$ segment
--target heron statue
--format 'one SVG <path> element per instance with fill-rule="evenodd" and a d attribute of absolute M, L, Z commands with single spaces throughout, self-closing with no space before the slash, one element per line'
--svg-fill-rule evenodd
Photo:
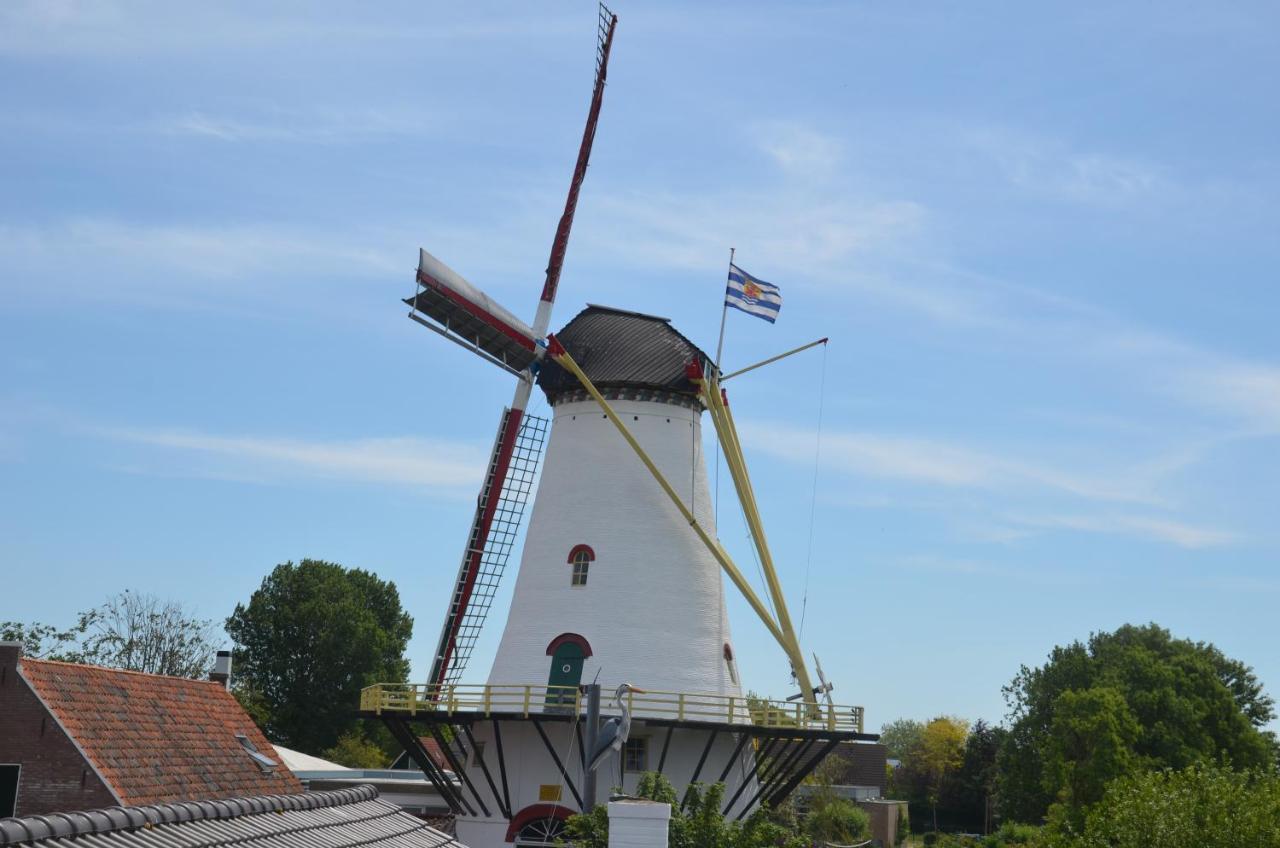
<path fill-rule="evenodd" d="M 628 738 L 631 724 L 631 713 L 625 696 L 629 693 L 643 693 L 647 692 L 628 683 L 622 683 L 617 687 L 613 700 L 617 702 L 621 711 L 621 717 L 611 717 L 598 731 L 595 745 L 588 767 L 590 771 L 596 771 L 611 752 L 621 751 Z"/>

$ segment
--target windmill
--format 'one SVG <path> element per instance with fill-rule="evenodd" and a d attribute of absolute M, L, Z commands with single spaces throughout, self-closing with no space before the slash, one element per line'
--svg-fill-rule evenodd
<path fill-rule="evenodd" d="M 758 805 L 783 800 L 838 743 L 864 739 L 861 708 L 835 708 L 826 681 L 814 688 L 789 616 L 725 392 L 715 362 L 666 318 L 590 303 L 553 335 L 548 333 L 556 289 L 599 115 L 616 18 L 602 5 L 592 102 L 534 320 L 528 324 L 422 249 L 410 317 L 517 378 L 512 404 L 504 409 L 427 683 L 370 685 L 361 695 L 361 715 L 383 721 L 455 813 L 459 839 L 472 847 L 555 845 L 568 815 L 593 807 L 583 690 L 618 687 L 618 727 L 631 720 L 629 733 L 594 761 L 632 790 L 641 771 L 662 771 L 679 790 L 698 782 L 725 783 L 724 813 L 744 817 Z M 748 696 L 740 682 L 725 600 L 726 575 L 785 652 L 800 692 L 793 703 Z M 719 542 L 702 441 L 703 412 L 711 414 L 767 585 L 762 599 Z M 514 543 L 536 475 L 539 479 L 510 605 L 486 684 L 461 681 Z M 535 383 L 552 407 L 552 422 L 525 413 Z M 447 762 L 447 771 L 429 755 L 415 726 L 424 727 Z"/>
<path fill-rule="evenodd" d="M 441 685 L 458 682 L 466 668 L 511 553 L 536 475 L 548 421 L 525 414 L 541 353 L 537 341 L 547 334 L 582 183 L 585 177 L 602 104 L 608 64 L 617 17 L 600 4 L 595 79 L 587 118 L 564 209 L 553 239 L 543 286 L 532 325 L 526 324 L 425 250 L 420 250 L 416 294 L 404 301 L 411 307 L 409 317 L 518 378 L 511 403 L 502 412 L 456 580 L 429 675 L 430 684 Z"/>

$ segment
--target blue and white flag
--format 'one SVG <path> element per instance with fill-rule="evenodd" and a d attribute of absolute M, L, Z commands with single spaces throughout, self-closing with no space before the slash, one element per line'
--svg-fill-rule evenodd
<path fill-rule="evenodd" d="M 778 287 L 753 277 L 732 263 L 729 272 L 725 304 L 773 323 L 776 319 L 782 303 L 780 291 Z"/>

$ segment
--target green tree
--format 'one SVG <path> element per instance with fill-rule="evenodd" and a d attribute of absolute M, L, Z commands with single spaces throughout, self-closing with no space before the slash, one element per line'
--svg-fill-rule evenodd
<path fill-rule="evenodd" d="M 402 610 L 396 586 L 369 572 L 318 560 L 304 559 L 296 565 L 289 561 L 276 567 L 246 604 L 238 604 L 225 626 L 235 643 L 235 684 L 243 701 L 260 706 L 264 729 L 274 741 L 313 754 L 332 748 L 355 724 L 350 716 L 358 705 L 360 689 L 375 682 L 404 682 L 410 667 L 404 655 L 412 630 L 412 618 Z"/>
<path fill-rule="evenodd" d="M 880 732 L 880 743 L 886 747 L 886 756 L 891 759 L 904 760 L 908 755 L 919 743 L 924 731 L 924 724 L 919 721 L 904 718 L 889 722 L 882 726 Z"/>
<path fill-rule="evenodd" d="M 96 658 L 87 655 L 80 643 L 87 631 L 92 620 L 89 613 L 81 613 L 77 625 L 67 629 L 60 629 L 56 626 L 37 622 L 0 621 L 0 641 L 20 642 L 24 656 L 39 659 L 47 659 L 69 662 L 94 662 Z"/>
<path fill-rule="evenodd" d="M 1068 843 L 1074 848 L 1190 848 L 1280 848 L 1280 779 L 1274 771 L 1236 771 L 1212 765 L 1197 765 L 1178 770 L 1142 772 L 1118 779 L 1109 786 L 1103 799 L 1088 814 L 1083 837 Z"/>
<path fill-rule="evenodd" d="M 1039 822 L 1064 789 L 1060 781 L 1070 770 L 1045 768 L 1053 751 L 1067 750 L 1064 741 L 1053 742 L 1057 701 L 1066 691 L 1083 692 L 1097 688 L 1111 690 L 1121 699 L 1138 728 L 1130 747 L 1130 767 L 1137 769 L 1183 768 L 1198 762 L 1211 762 L 1223 757 L 1240 768 L 1267 766 L 1276 760 L 1275 739 L 1262 727 L 1275 716 L 1274 703 L 1247 665 L 1226 657 L 1213 645 L 1174 638 L 1168 631 L 1153 624 L 1142 626 L 1125 625 L 1113 632 L 1093 634 L 1088 641 L 1054 648 L 1044 666 L 1032 669 L 1024 666 L 1005 689 L 1010 725 L 999 756 L 1001 811 L 1008 820 Z"/>
<path fill-rule="evenodd" d="M 336 744 L 322 753 L 323 758 L 351 768 L 364 769 L 382 769 L 388 765 L 388 756 L 381 746 L 357 730 L 351 730 L 340 736 Z"/>
<path fill-rule="evenodd" d="M 962 762 L 941 798 L 939 806 L 946 811 L 947 820 L 970 832 L 986 832 L 991 828 L 997 775 L 997 756 L 1006 730 L 993 726 L 981 719 L 973 724 L 965 741 Z"/>
<path fill-rule="evenodd" d="M 1101 799 L 1109 782 L 1127 773 L 1133 764 L 1132 746 L 1139 733 L 1139 727 L 1122 696 L 1113 689 L 1097 687 L 1085 690 L 1068 690 L 1055 699 L 1049 737 L 1045 749 L 1045 790 L 1055 792 L 1055 803 L 1060 806 L 1059 815 L 1071 828 L 1078 830 L 1082 824 L 1084 810 Z"/>

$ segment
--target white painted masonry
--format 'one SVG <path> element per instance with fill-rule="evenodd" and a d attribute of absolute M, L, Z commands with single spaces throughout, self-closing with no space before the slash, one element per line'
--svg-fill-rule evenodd
<path fill-rule="evenodd" d="M 650 690 L 741 696 L 725 659 L 724 646 L 731 643 L 720 567 L 594 401 L 565 403 L 556 407 L 539 488 L 533 508 L 510 611 L 489 677 L 492 684 L 547 684 L 550 667 L 547 645 L 564 632 L 583 636 L 593 650 L 582 671 L 584 683 L 598 679 L 608 694 L 622 681 Z M 677 491 L 685 495 L 700 523 L 714 534 L 715 524 L 702 445 L 700 413 L 685 407 L 649 401 L 616 401 L 611 404 Z M 595 554 L 586 587 L 571 586 L 570 550 L 579 543 L 590 546 Z"/>
<path fill-rule="evenodd" d="M 578 634 L 589 643 L 592 655 L 585 661 L 582 682 L 599 681 L 608 700 L 620 682 L 651 690 L 741 697 L 742 691 L 725 657 L 725 644 L 731 644 L 721 569 L 593 400 L 557 404 L 510 609 L 489 678 L 490 684 L 547 684 L 550 670 L 549 643 L 564 633 Z M 715 535 L 715 521 L 702 445 L 701 411 L 662 402 L 618 400 L 611 404 L 674 487 L 686 497 L 700 523 Z M 501 728 L 512 813 L 561 807 L 560 814 L 578 811 L 578 805 L 533 725 L 527 721 L 506 721 Z M 707 752 L 698 780 L 709 784 L 724 779 L 727 799 L 742 785 L 754 762 L 752 745 L 746 745 L 731 762 L 740 738 L 735 732 L 719 732 L 708 749 L 709 731 L 680 728 L 672 732 L 663 771 L 681 794 Z M 467 773 L 490 808 L 490 815 L 459 816 L 456 827 L 460 841 L 475 848 L 506 846 L 509 827 L 478 765 L 468 762 Z M 543 727 L 575 787 L 583 791 L 582 756 L 574 723 L 546 720 Z M 639 707 L 630 737 L 648 739 L 647 770 L 657 770 L 668 727 L 647 724 Z M 640 774 L 620 775 L 619 756 L 606 760 L 598 775 L 600 801 L 614 787 L 633 792 Z M 570 551 L 581 543 L 595 551 L 586 586 L 571 586 Z M 479 721 L 473 730 L 492 769 L 496 748 L 491 723 Z M 755 779 L 732 811 L 735 815 L 754 795 Z M 605 703 L 603 716 L 617 715 L 616 705 Z M 543 788 L 560 795 L 559 802 L 548 801 Z"/>

